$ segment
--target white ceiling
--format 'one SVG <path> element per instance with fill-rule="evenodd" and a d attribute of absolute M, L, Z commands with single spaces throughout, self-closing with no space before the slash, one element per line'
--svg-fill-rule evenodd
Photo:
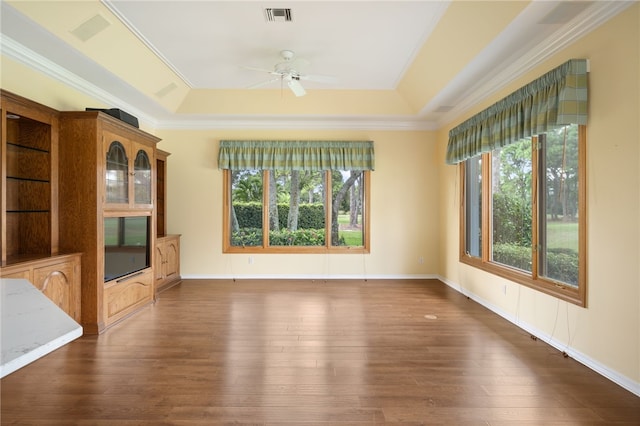
<path fill-rule="evenodd" d="M 271 79 L 270 75 L 244 67 L 271 69 L 280 61 L 279 50 L 287 49 L 295 51 L 302 72 L 335 77 L 332 83 L 303 82 L 310 102 L 323 90 L 358 91 L 393 91 L 398 89 L 423 47 L 446 14 L 451 1 L 177 1 L 85 0 L 100 3 L 158 57 L 157 72 L 172 72 L 188 90 L 250 90 L 249 86 Z M 354 123 L 403 121 L 414 127 L 435 128 L 503 86 L 549 56 L 626 8 L 632 2 L 532 1 L 513 19 L 497 31 L 497 35 L 426 97 L 422 97 L 415 113 L 384 117 L 359 115 L 337 116 L 330 109 L 310 115 L 280 114 L 277 120 Z M 85 24 L 99 30 L 101 22 L 87 20 L 65 31 L 53 30 L 54 24 L 17 1 L 5 0 L 2 4 L 2 54 L 73 85 L 112 106 L 122 108 L 159 127 L 241 120 L 245 125 L 263 123 L 273 118 L 274 112 L 266 110 L 258 114 L 232 116 L 206 110 L 181 114 L 162 104 L 158 97 L 134 84 L 116 64 L 96 61 L 80 50 L 67 36 Z M 292 22 L 267 22 L 264 8 L 291 8 Z M 461 21 L 452 33 L 471 40 L 474 36 Z M 438 57 L 429 67 L 441 67 L 449 59 Z M 262 88 L 272 89 L 276 97 L 281 86 L 275 82 Z M 71 2 L 49 2 L 48 6 L 58 3 L 60 8 L 73 7 Z M 500 2 L 483 2 L 489 7 L 496 7 Z M 450 51 L 451 60 L 457 59 L 457 51 Z M 128 67 L 136 68 L 135 60 Z"/>
<path fill-rule="evenodd" d="M 286 2 L 292 17 L 291 21 L 266 21 L 265 6 L 278 7 L 282 2 L 255 2 L 167 1 L 145 2 L 109 0 L 104 2 L 115 13 L 177 72 L 192 88 L 241 89 L 270 77 L 241 67 L 246 66 L 272 69 L 275 63 L 282 61 L 278 52 L 284 49 L 295 51 L 297 57 L 306 60 L 305 72 L 336 77 L 336 82 L 329 88 L 386 90 L 394 89 L 408 66 L 448 4 L 443 1 L 417 2 L 326 2 Z"/>

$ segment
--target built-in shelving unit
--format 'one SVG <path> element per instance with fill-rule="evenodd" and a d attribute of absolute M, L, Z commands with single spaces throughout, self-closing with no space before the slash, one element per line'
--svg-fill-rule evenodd
<path fill-rule="evenodd" d="M 2 92 L 2 225 L 2 243 L 1 253 L 3 265 L 46 256 L 57 253 L 57 203 L 55 197 L 57 193 L 57 180 L 58 118 L 56 111 L 6 92 Z"/>
<path fill-rule="evenodd" d="M 166 184 L 167 172 L 167 160 L 170 153 L 157 149 L 156 154 L 156 227 L 155 264 L 154 270 L 156 294 L 177 284 L 181 281 L 180 268 L 180 234 L 167 234 L 166 196 L 167 190 Z"/>
<path fill-rule="evenodd" d="M 59 178 L 59 115 L 58 111 L 1 89 L 0 94 L 0 126 L 1 130 L 0 161 L 0 278 L 26 278 L 74 319 L 79 320 L 81 314 L 80 297 L 80 283 L 81 255 L 76 252 L 59 251 L 59 205 L 58 200 Z"/>
<path fill-rule="evenodd" d="M 101 333 L 117 322 L 136 312 L 154 300 L 154 268 L 158 260 L 154 258 L 155 231 L 155 155 L 158 138 L 100 111 L 60 112 L 60 161 L 63 166 L 60 171 L 60 246 L 66 250 L 74 250 L 83 252 L 82 283 L 82 323 L 85 333 L 94 334 Z"/>
<path fill-rule="evenodd" d="M 169 153 L 156 150 L 158 138 L 101 111 L 77 111 L 61 112 L 0 89 L 0 132 L 0 277 L 28 280 L 82 326 L 85 334 L 98 334 L 152 302 L 158 291 L 180 282 L 180 235 L 166 234 L 166 161 Z"/>

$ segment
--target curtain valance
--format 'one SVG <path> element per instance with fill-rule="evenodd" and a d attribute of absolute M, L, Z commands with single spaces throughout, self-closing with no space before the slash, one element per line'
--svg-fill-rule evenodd
<path fill-rule="evenodd" d="M 522 139 L 546 132 L 556 127 L 571 124 L 587 124 L 587 83 L 588 63 L 587 59 L 572 59 L 523 87 L 462 123 L 450 131 L 446 159 L 447 164 L 455 164 L 475 156 L 516 142 Z"/>
<path fill-rule="evenodd" d="M 221 140 L 217 165 L 221 169 L 244 170 L 250 169 L 263 170 L 307 170 L 311 171 L 324 170 L 374 170 L 374 150 L 372 141 L 300 141 L 290 140 L 284 141 L 262 140 Z"/>

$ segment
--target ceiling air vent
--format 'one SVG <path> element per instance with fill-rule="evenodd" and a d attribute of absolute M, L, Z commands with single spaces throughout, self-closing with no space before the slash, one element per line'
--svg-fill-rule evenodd
<path fill-rule="evenodd" d="M 291 9 L 287 8 L 266 8 L 265 11 L 266 20 L 269 22 L 291 22 L 292 18 Z"/>

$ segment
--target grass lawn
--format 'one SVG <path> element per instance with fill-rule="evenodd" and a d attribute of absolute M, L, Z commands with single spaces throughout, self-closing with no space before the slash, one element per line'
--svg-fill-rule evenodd
<path fill-rule="evenodd" d="M 338 235 L 344 239 L 347 246 L 363 246 L 363 240 L 362 230 L 340 230 Z M 345 214 L 338 215 L 338 223 L 341 225 L 349 225 L 349 216 Z M 361 218 L 359 218 L 359 223 L 361 223 Z"/>
<path fill-rule="evenodd" d="M 547 244 L 549 248 L 568 248 L 578 251 L 578 223 L 571 222 L 551 221 L 547 221 Z"/>
<path fill-rule="evenodd" d="M 344 238 L 345 242 L 347 246 L 363 246 L 362 235 L 362 231 L 350 231 L 347 230 L 343 231 L 339 231 L 339 236 Z"/>

